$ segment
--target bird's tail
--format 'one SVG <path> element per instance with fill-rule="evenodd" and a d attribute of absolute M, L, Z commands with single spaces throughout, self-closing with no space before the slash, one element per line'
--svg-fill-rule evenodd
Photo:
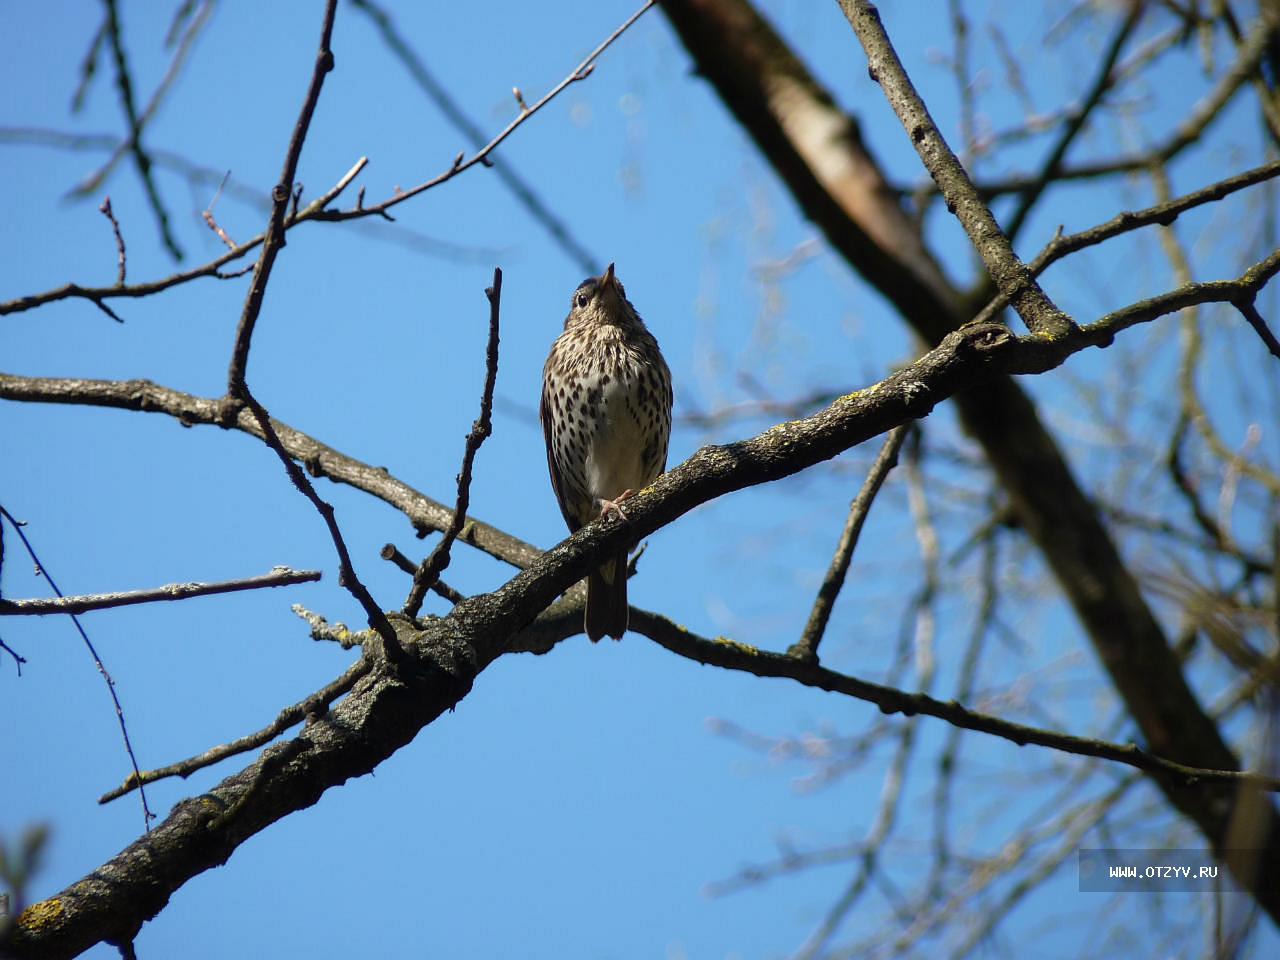
<path fill-rule="evenodd" d="M 629 609 L 627 594 L 627 552 L 623 551 L 603 567 L 589 574 L 585 612 L 585 630 L 591 641 L 595 642 L 607 635 L 620 640 L 627 629 Z"/>

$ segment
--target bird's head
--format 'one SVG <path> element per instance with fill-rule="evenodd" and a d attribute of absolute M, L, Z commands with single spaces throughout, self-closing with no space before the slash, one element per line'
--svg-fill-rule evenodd
<path fill-rule="evenodd" d="M 577 323 L 602 323 L 623 324 L 639 320 L 633 308 L 627 300 L 624 287 L 615 272 L 614 264 L 610 263 L 602 275 L 584 280 L 573 293 L 570 311 L 566 326 Z"/>

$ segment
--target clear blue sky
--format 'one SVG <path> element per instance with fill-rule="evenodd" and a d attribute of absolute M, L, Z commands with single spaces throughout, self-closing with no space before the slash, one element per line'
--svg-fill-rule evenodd
<path fill-rule="evenodd" d="M 568 641 L 548 657 L 506 657 L 484 673 L 466 700 L 383 766 L 243 844 L 226 866 L 190 881 L 136 940 L 140 957 L 333 956 L 766 958 L 784 956 L 815 927 L 854 869 L 843 863 L 718 899 L 702 889 L 789 843 L 801 848 L 860 839 L 873 820 L 890 751 L 883 744 L 858 771 L 823 790 L 799 789 L 809 765 L 746 750 L 712 729 L 718 719 L 770 736 L 855 736 L 881 719 L 874 707 L 791 685 L 697 667 L 632 634 L 622 644 Z M 342 589 L 324 527 L 266 448 L 245 436 L 127 412 L 0 404 L 0 502 L 21 519 L 64 592 L 81 593 L 258 574 L 277 564 L 324 570 L 323 584 L 91 614 L 84 622 L 118 683 L 141 766 L 160 766 L 257 728 L 344 669 L 353 656 L 310 640 L 292 602 L 355 625 L 362 615 Z M 874 293 L 823 248 L 776 285 L 757 270 L 817 236 L 688 60 L 656 9 L 606 54 L 590 79 L 571 88 L 499 150 L 603 263 L 612 259 L 675 373 L 678 415 L 752 398 L 744 374 L 775 398 L 868 385 L 913 352 L 908 336 Z M 582 274 L 489 172 L 478 169 L 397 209 L 398 225 L 438 241 L 433 252 L 410 249 L 367 227 L 310 224 L 291 234 L 274 273 L 250 358 L 249 383 L 276 417 L 447 502 L 482 383 L 487 283 L 496 264 L 505 271 L 498 415 L 477 461 L 472 514 L 546 547 L 565 535 L 547 480 L 536 407 L 542 362 Z M 95 804 L 128 771 L 109 697 L 69 622 L 36 618 L 0 622 L 1 636 L 28 659 L 20 679 L 0 661 L 0 837 L 42 820 L 53 828 L 49 857 L 32 893 L 48 896 L 117 853 L 142 827 L 135 798 Z M 807 476 L 706 506 L 651 539 L 631 599 L 701 632 L 782 650 L 796 638 L 871 450 L 858 450 Z M 315 54 L 320 3 L 222 4 L 145 140 L 266 192 L 275 181 Z M 116 301 L 120 326 L 83 301 L 68 301 L 0 321 L 0 370 L 21 374 L 149 379 L 201 395 L 219 395 L 246 282 L 204 280 L 143 301 Z M 86 202 L 61 199 L 103 156 L 2 143 L 0 300 L 73 281 L 106 285 L 116 273 L 110 228 L 95 207 L 108 192 L 126 236 L 131 283 L 173 272 L 128 163 Z M 636 2 L 401 5 L 396 21 L 435 73 L 484 130 L 498 131 L 514 114 L 513 85 L 532 103 L 633 10 Z M 370 201 L 429 178 L 466 146 L 389 55 L 362 14 L 342 4 L 333 42 L 336 55 L 299 168 L 308 197 L 325 191 L 362 155 Z M 78 66 L 101 13 L 95 3 L 8 4 L 0 16 L 0 124 L 115 134 L 123 127 L 107 60 L 80 116 L 67 112 Z M 905 495 L 895 478 L 873 515 L 825 645 L 833 666 L 877 680 L 891 672 L 903 609 L 918 577 Z M 1012 624 L 1027 644 L 984 677 L 989 692 L 1029 669 L 1071 671 L 1036 704 L 1000 701 L 1005 714 L 1087 733 L 1111 713 L 1088 649 L 1053 595 Z M 904 182 L 921 171 L 834 2 L 762 4 L 862 124 L 877 155 Z M 975 849 L 998 849 L 1032 800 L 992 812 L 991 783 L 1054 774 L 1059 758 L 969 737 L 959 823 Z M 361 495 L 325 484 L 363 580 L 386 607 L 399 606 L 408 585 L 376 552 L 389 539 L 413 556 L 424 551 L 401 516 Z M 1151 246 L 1053 273 L 1050 291 L 1083 320 L 1168 284 Z M 888 26 L 948 136 L 956 132 L 954 82 L 936 54 L 949 46 L 944 4 L 882 4 Z M 1104 902 L 1079 896 L 1068 867 L 1004 931 L 1016 955 L 1076 956 L 1084 932 L 1061 917 L 1087 917 Z M 1032 84 L 1042 107 L 1076 97 L 1089 74 L 1059 50 L 1036 52 L 1051 13 L 993 1 L 1023 53 L 1037 58 Z M 1031 252 L 1062 222 L 1075 229 L 1151 200 L 1147 186 L 1060 190 L 1024 234 Z M 927 721 L 892 852 L 907 873 L 926 863 L 933 762 L 946 728 Z M 169 5 L 124 2 L 123 19 L 141 100 L 163 75 Z M 198 215 L 213 194 L 162 168 L 157 177 L 192 265 L 221 249 Z M 958 592 L 940 610 L 938 693 L 949 697 L 974 600 Z M 1160 131 L 1200 93 L 1201 77 L 1163 75 L 1138 126 Z M 498 586 L 510 570 L 459 548 L 447 579 L 469 594 Z M 1177 170 L 1182 191 L 1247 165 L 1224 147 L 1196 151 Z M 1092 449 L 1064 385 L 1035 384 L 1073 449 Z M 158 813 L 240 767 L 234 762 L 148 791 Z M 10 536 L 2 587 L 9 598 L 46 594 Z M 263 210 L 224 195 L 218 221 L 237 240 L 262 229 Z M 766 422 L 675 432 L 672 464 L 709 440 L 742 437 Z M 956 277 L 972 274 L 957 228 L 935 214 L 930 226 Z M 1247 109 L 1224 116 L 1223 141 L 1254 149 L 1257 124 Z M 1020 117 L 997 75 L 983 104 L 1000 127 Z M 886 902 L 875 893 L 844 928 L 853 937 L 874 930 Z M 978 476 L 943 463 L 930 468 L 938 482 L 980 492 Z M 1191 220 L 1187 237 L 1219 243 L 1226 212 Z M 1231 238 L 1203 263 L 1228 275 L 1248 238 Z M 1115 153 L 1114 126 L 1082 140 L 1079 157 Z M 956 441 L 946 409 L 929 421 L 940 441 Z M 1036 557 L 1013 555 L 1028 583 L 1044 574 Z M 1081 357 L 1067 371 L 1093 376 L 1100 361 Z"/>

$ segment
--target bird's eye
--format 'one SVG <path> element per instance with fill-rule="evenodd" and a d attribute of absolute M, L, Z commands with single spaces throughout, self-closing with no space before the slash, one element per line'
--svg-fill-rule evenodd
<path fill-rule="evenodd" d="M 590 298 L 586 292 L 577 294 L 576 299 L 577 306 L 580 308 L 585 308 L 589 302 Z"/>

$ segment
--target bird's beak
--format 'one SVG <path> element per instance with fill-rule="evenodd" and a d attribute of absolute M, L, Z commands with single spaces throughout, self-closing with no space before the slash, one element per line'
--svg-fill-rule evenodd
<path fill-rule="evenodd" d="M 611 262 L 600 279 L 602 285 L 616 287 L 615 269 L 615 265 Z"/>

